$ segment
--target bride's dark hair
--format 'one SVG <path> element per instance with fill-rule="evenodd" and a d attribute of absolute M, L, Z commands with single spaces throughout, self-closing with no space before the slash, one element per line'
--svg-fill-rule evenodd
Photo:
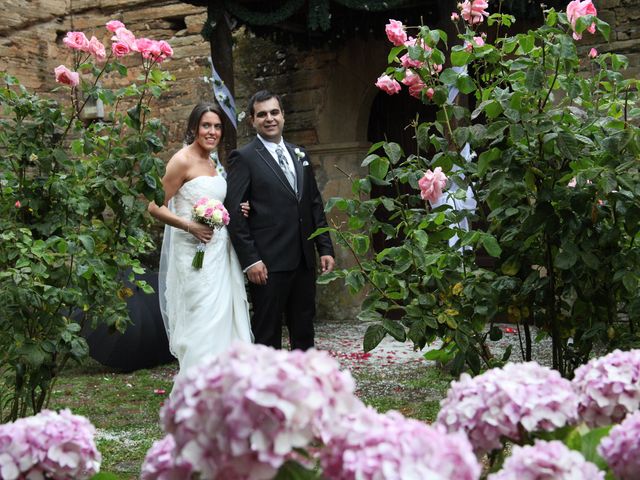
<path fill-rule="evenodd" d="M 188 119 L 187 128 L 184 137 L 185 144 L 189 145 L 194 142 L 198 129 L 201 118 L 205 113 L 210 112 L 217 114 L 223 124 L 223 115 L 219 107 L 213 103 L 199 102 L 193 109 Z M 221 142 L 224 135 L 224 128 L 220 140 Z"/>

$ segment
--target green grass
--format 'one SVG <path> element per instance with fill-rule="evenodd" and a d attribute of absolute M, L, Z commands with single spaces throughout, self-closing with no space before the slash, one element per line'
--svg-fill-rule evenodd
<path fill-rule="evenodd" d="M 86 416 L 99 430 L 97 445 L 103 457 L 101 471 L 113 473 L 123 480 L 139 478 L 140 468 L 146 453 L 154 441 L 164 436 L 159 424 L 159 410 L 171 390 L 173 374 L 177 372 L 177 363 L 127 374 L 114 372 L 101 366 L 92 360 L 87 360 L 84 365 L 67 368 L 61 375 L 56 383 L 49 408 L 56 410 L 68 407 L 74 413 Z M 351 372 L 359 385 L 358 395 L 364 402 L 382 412 L 393 409 L 407 416 L 429 422 L 434 420 L 439 408 L 439 400 L 444 397 L 452 377 L 435 367 L 377 373 L 370 371 L 357 371 Z M 155 393 L 159 390 L 165 390 L 164 394 Z"/>

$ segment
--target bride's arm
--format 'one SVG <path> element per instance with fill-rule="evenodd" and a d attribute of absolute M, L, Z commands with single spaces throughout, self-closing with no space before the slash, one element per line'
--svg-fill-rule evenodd
<path fill-rule="evenodd" d="M 167 165 L 166 172 L 162 179 L 163 189 L 165 193 L 164 205 L 159 206 L 153 201 L 149 203 L 148 210 L 151 215 L 162 222 L 191 234 L 201 241 L 206 243 L 212 239 L 212 229 L 207 226 L 179 216 L 172 212 L 167 206 L 170 200 L 186 181 L 188 165 L 186 158 L 179 152 L 170 159 Z"/>

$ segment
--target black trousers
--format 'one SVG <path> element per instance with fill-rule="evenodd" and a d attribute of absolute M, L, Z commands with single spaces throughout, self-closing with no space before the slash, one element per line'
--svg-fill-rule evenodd
<path fill-rule="evenodd" d="M 301 263 L 296 270 L 284 272 L 268 272 L 268 279 L 266 285 L 257 285 L 250 282 L 249 287 L 253 309 L 251 324 L 256 343 L 267 345 L 278 349 L 282 347 L 282 330 L 283 318 L 289 332 L 291 348 L 305 350 L 314 346 L 314 337 L 316 274 L 314 270 Z"/>

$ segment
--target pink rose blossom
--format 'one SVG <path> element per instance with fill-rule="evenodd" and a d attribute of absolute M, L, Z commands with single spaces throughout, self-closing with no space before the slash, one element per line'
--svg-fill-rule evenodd
<path fill-rule="evenodd" d="M 434 94 L 435 93 L 433 87 L 432 89 L 431 87 L 427 89 L 425 93 L 427 97 L 427 98 L 432 99 Z"/>
<path fill-rule="evenodd" d="M 79 83 L 79 73 L 71 71 L 63 65 L 60 65 L 54 69 L 56 82 L 74 87 L 76 87 Z"/>
<path fill-rule="evenodd" d="M 567 18 L 571 25 L 571 27 L 574 31 L 573 36 L 574 40 L 580 40 L 583 36 L 575 31 L 576 21 L 581 17 L 587 15 L 597 16 L 597 11 L 591 0 L 572 0 L 567 6 L 566 12 Z M 593 34 L 596 28 L 595 23 L 592 23 L 587 29 L 587 31 Z"/>
<path fill-rule="evenodd" d="M 69 48 L 75 50 L 85 51 L 89 51 L 89 41 L 83 32 L 70 31 L 72 32 L 68 32 L 62 42 Z"/>
<path fill-rule="evenodd" d="M 18 199 L 14 204 L 16 208 L 21 208 L 21 203 Z"/>
<path fill-rule="evenodd" d="M 483 37 L 481 36 L 476 36 L 472 38 L 476 46 L 481 47 L 485 45 L 485 42 Z"/>
<path fill-rule="evenodd" d="M 592 59 L 597 57 L 598 56 L 598 52 L 596 48 L 591 48 L 588 55 Z"/>
<path fill-rule="evenodd" d="M 389 40 L 392 43 L 396 46 L 402 46 L 407 39 L 407 35 L 405 31 L 404 26 L 401 22 L 396 20 L 390 19 L 388 23 L 385 28 L 386 33 Z"/>
<path fill-rule="evenodd" d="M 124 27 L 120 27 L 115 31 L 115 35 L 111 39 L 112 41 L 124 43 L 126 45 L 133 51 L 137 51 L 135 44 L 136 44 L 136 39 L 133 33 L 128 30 Z"/>
<path fill-rule="evenodd" d="M 174 53 L 172 48 L 169 44 L 169 43 L 163 40 L 162 40 L 158 42 L 162 55 L 166 58 L 172 57 Z"/>
<path fill-rule="evenodd" d="M 576 177 L 574 177 L 568 182 L 567 186 L 571 188 L 575 188 L 577 184 L 577 180 Z"/>
<path fill-rule="evenodd" d="M 427 86 L 422 80 L 419 74 L 416 73 L 411 70 L 407 69 L 405 77 L 402 79 L 402 83 L 408 86 L 409 94 L 416 98 L 420 98 L 422 90 Z"/>
<path fill-rule="evenodd" d="M 125 28 L 125 25 L 120 21 L 116 20 L 112 20 L 108 22 L 107 21 L 106 26 L 107 30 L 113 33 L 115 33 L 117 29 L 121 28 Z"/>
<path fill-rule="evenodd" d="M 450 17 L 453 22 L 457 22 L 458 21 L 460 17 L 458 13 L 456 12 L 452 12 Z"/>
<path fill-rule="evenodd" d="M 600 471 L 596 465 L 587 461 L 579 452 L 570 449 L 560 441 L 550 441 L 536 440 L 535 445 L 519 446 L 514 446 L 512 455 L 506 459 L 501 470 L 488 476 L 488 480 L 543 480 L 547 479 L 562 480 L 578 479 L 583 480 L 604 480 L 605 476 L 604 472 Z"/>
<path fill-rule="evenodd" d="M 607 436 L 602 439 L 598 448 L 598 453 L 604 458 L 611 470 L 615 473 L 616 477 L 624 480 L 640 478 L 640 412 L 637 412 L 628 414 L 622 423 L 613 427 Z"/>
<path fill-rule="evenodd" d="M 112 45 L 112 51 L 114 55 L 118 58 L 124 57 L 124 56 L 128 55 L 131 51 L 130 47 L 126 44 L 122 42 L 113 42 Z"/>
<path fill-rule="evenodd" d="M 461 10 L 461 15 L 465 21 L 471 25 L 475 25 L 483 22 L 485 17 L 489 17 L 489 13 L 484 9 L 488 8 L 488 3 L 484 0 L 466 0 L 457 7 Z"/>
<path fill-rule="evenodd" d="M 441 167 L 436 167 L 434 171 L 427 170 L 422 178 L 418 181 L 421 192 L 421 198 L 433 203 L 437 201 L 442 194 L 442 191 L 446 184 L 447 177 L 442 171 Z"/>
<path fill-rule="evenodd" d="M 98 62 L 104 62 L 106 59 L 106 52 L 105 47 L 94 35 L 89 42 L 88 52 L 94 56 Z"/>
<path fill-rule="evenodd" d="M 393 79 L 387 75 L 380 76 L 375 84 L 378 88 L 390 95 L 398 93 L 401 89 L 400 84 L 394 79 Z"/>

